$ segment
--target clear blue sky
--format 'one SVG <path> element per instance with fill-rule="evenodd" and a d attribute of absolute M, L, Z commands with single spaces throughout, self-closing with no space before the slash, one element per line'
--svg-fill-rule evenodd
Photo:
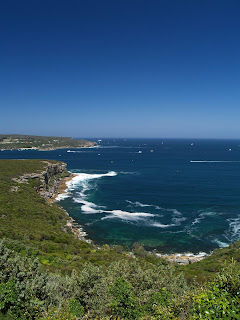
<path fill-rule="evenodd" d="M 9 0 L 0 2 L 0 133 L 20 133 L 82 137 L 167 137 L 240 138 L 240 0 L 100 0 Z"/>

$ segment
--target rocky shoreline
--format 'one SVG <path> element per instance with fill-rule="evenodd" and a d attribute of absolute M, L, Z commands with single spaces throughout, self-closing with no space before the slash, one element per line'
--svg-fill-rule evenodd
<path fill-rule="evenodd" d="M 38 188 L 37 187 L 37 192 L 47 201 L 51 204 L 60 200 L 62 196 L 67 195 L 70 181 L 77 175 L 70 172 L 66 169 L 66 163 L 62 162 L 50 162 L 46 160 L 42 160 L 46 164 L 46 168 L 43 172 L 26 174 L 17 178 L 13 178 L 14 181 L 20 183 L 27 183 L 31 179 L 40 179 L 40 184 Z M 157 257 L 165 259 L 171 263 L 176 263 L 182 265 L 186 265 L 200 261 L 210 255 L 204 252 L 199 252 L 198 254 L 188 253 L 180 253 L 164 254 L 154 252 Z M 65 209 L 61 207 L 67 215 L 67 220 L 66 227 L 70 229 L 73 234 L 80 240 L 89 243 L 94 243 L 91 239 L 87 238 L 87 234 L 84 230 L 83 226 L 77 223 L 69 214 Z M 18 187 L 14 186 L 11 190 L 12 192 L 17 191 Z M 131 252 L 130 255 L 134 255 Z"/>
<path fill-rule="evenodd" d="M 193 263 L 198 262 L 211 255 L 204 252 L 199 252 L 198 254 L 190 253 L 180 253 L 168 254 L 164 254 L 156 253 L 157 256 L 163 258 L 172 263 L 176 263 L 180 265 L 187 265 Z"/>
<path fill-rule="evenodd" d="M 92 244 L 92 240 L 86 238 L 87 234 L 84 230 L 82 226 L 77 223 L 73 218 L 69 217 L 69 220 L 68 220 L 66 225 L 76 236 L 79 240 L 84 241 L 90 244 L 91 242 Z"/>
<path fill-rule="evenodd" d="M 165 259 L 171 263 L 176 263 L 180 265 L 185 265 L 197 262 L 209 256 L 210 255 L 204 252 L 199 252 L 198 254 L 190 253 L 177 253 L 169 254 L 155 253 L 157 257 L 159 257 Z M 73 218 L 69 217 L 69 219 L 67 223 L 67 227 L 69 227 L 73 233 L 77 236 L 77 238 L 88 243 L 92 243 L 93 241 L 89 239 L 86 238 L 87 234 L 84 230 L 83 226 L 79 225 Z M 61 179 L 57 192 L 51 200 L 52 201 L 58 201 L 57 197 L 61 198 L 61 195 L 67 194 L 68 184 L 75 176 L 76 175 L 70 172 L 69 171 L 69 176 Z M 68 216 L 70 215 L 66 212 Z"/>
<path fill-rule="evenodd" d="M 61 207 L 66 213 L 68 217 L 68 220 L 66 225 L 76 236 L 79 240 L 84 241 L 88 243 L 92 243 L 92 241 L 91 239 L 87 239 L 87 233 L 84 231 L 83 226 L 79 225 L 73 218 L 69 216 L 69 214 L 66 210 Z M 62 195 L 67 194 L 68 185 L 68 181 L 69 182 L 74 178 L 75 174 L 68 171 L 69 175 L 69 176 L 62 178 L 59 181 L 58 187 L 55 193 L 52 198 L 49 199 L 49 202 L 55 202 L 59 201 L 56 199 Z"/>

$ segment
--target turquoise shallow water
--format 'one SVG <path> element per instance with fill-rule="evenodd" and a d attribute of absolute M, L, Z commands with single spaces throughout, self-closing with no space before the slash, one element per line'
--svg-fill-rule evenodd
<path fill-rule="evenodd" d="M 208 252 L 218 247 L 225 246 L 231 242 L 238 240 L 240 233 L 240 140 L 203 140 L 151 139 L 101 139 L 99 148 L 78 150 L 74 149 L 42 152 L 38 151 L 0 151 L 0 158 L 42 158 L 62 160 L 67 163 L 69 170 L 78 174 L 69 188 L 68 196 L 61 200 L 60 204 L 84 227 L 89 237 L 97 243 L 132 245 L 132 243 L 138 241 L 150 249 L 154 248 L 162 252 L 184 252 L 189 251 L 196 252 L 203 251 Z"/>

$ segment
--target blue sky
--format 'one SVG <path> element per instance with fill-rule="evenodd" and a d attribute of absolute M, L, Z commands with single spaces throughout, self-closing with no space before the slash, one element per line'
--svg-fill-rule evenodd
<path fill-rule="evenodd" d="M 20 1 L 1 1 L 0 8 L 0 133 L 18 133 L 83 137 L 168 137 L 211 138 L 240 138 L 240 17 L 240 0 L 144 0 L 84 0 L 50 0 Z"/>

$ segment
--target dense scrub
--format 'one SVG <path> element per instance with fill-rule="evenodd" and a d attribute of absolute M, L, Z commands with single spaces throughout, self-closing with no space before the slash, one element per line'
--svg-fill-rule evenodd
<path fill-rule="evenodd" d="M 150 266 L 145 263 L 140 264 L 138 260 L 112 262 L 107 269 L 86 263 L 80 271 L 73 270 L 71 274 L 65 276 L 43 271 L 38 261 L 27 257 L 22 257 L 7 248 L 5 244 L 1 241 L 0 248 L 0 319 L 68 319 L 120 318 L 127 319 L 240 319 L 240 269 L 233 263 L 216 275 L 215 279 L 203 286 L 191 285 L 187 284 L 182 274 L 176 274 L 173 266 L 160 264 Z"/>
<path fill-rule="evenodd" d="M 210 256 L 197 263 L 195 263 L 185 266 L 179 266 L 179 270 L 184 272 L 186 278 L 190 281 L 196 277 L 199 282 L 203 282 L 210 279 L 218 272 L 222 269 L 224 265 L 231 264 L 232 260 L 234 260 L 236 265 L 240 268 L 240 241 L 238 241 L 229 245 L 229 247 L 217 249 L 214 250 Z"/>

